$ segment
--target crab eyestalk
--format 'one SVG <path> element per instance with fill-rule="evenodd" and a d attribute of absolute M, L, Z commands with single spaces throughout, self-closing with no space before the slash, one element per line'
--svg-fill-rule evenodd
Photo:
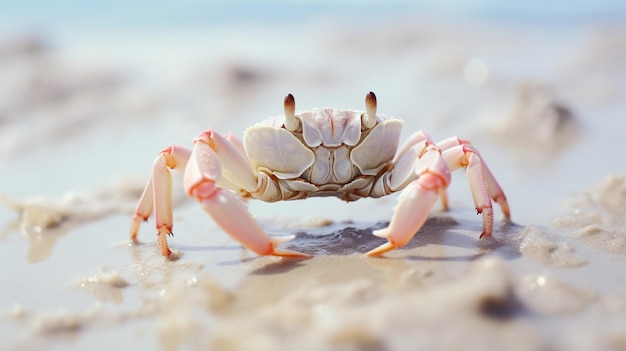
<path fill-rule="evenodd" d="M 366 96 L 365 100 L 366 108 L 366 113 L 362 115 L 362 124 L 365 129 L 370 129 L 374 127 L 376 123 L 376 118 L 377 102 L 375 94 L 373 92 L 369 92 Z"/>
<path fill-rule="evenodd" d="M 296 119 L 295 112 L 295 100 L 292 94 L 288 94 L 284 100 L 284 108 L 285 118 L 284 125 L 288 130 L 292 131 L 296 131 L 300 126 L 300 122 Z"/>

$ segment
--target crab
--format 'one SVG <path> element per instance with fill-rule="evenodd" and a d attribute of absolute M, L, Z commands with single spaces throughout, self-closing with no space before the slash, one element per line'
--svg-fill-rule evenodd
<path fill-rule="evenodd" d="M 248 249 L 258 254 L 291 257 L 308 256 L 300 252 L 279 248 L 279 244 L 291 239 L 269 236 L 248 211 L 246 204 L 249 198 L 271 202 L 323 196 L 334 196 L 346 201 L 353 201 L 367 197 L 376 198 L 402 191 L 388 227 L 373 231 L 374 235 L 384 238 L 388 241 L 365 255 L 379 255 L 407 244 L 423 225 L 437 199 L 441 199 L 444 210 L 448 209 L 447 188 L 450 183 L 452 171 L 465 168 L 477 212 L 483 216 L 483 230 L 479 238 L 492 236 L 494 218 L 492 200 L 499 204 L 505 219 L 510 219 L 510 211 L 505 194 L 477 151 L 468 141 L 454 136 L 435 143 L 424 131 L 415 132 L 398 148 L 403 121 L 377 114 L 377 100 L 374 93 L 370 92 L 365 97 L 365 111 L 324 108 L 296 112 L 293 94 L 284 98 L 284 114 L 269 118 L 247 129 L 242 140 L 230 134 L 224 136 L 210 128 L 195 138 L 191 149 L 178 145 L 171 145 L 162 150 L 153 163 L 151 176 L 135 211 L 130 231 L 131 241 L 136 242 L 140 224 L 154 212 L 161 255 L 168 257 L 172 255 L 166 238 L 173 233 L 171 169 L 184 171 L 183 184 L 187 194 L 198 201 L 219 227 Z"/>

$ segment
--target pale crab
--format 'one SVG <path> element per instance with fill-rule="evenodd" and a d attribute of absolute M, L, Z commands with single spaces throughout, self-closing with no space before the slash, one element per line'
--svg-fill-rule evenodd
<path fill-rule="evenodd" d="M 139 225 L 155 212 L 158 240 L 162 255 L 168 257 L 172 254 L 166 239 L 173 227 L 171 169 L 184 171 L 184 189 L 190 197 L 197 199 L 202 207 L 222 229 L 245 247 L 260 255 L 291 256 L 307 256 L 301 253 L 276 247 L 286 239 L 268 235 L 247 210 L 245 199 L 252 198 L 270 202 L 301 199 L 316 196 L 334 196 L 348 202 L 367 197 L 380 197 L 402 190 L 388 227 L 372 232 L 377 236 L 385 238 L 389 241 L 365 254 L 378 255 L 406 244 L 421 228 L 439 196 L 444 208 L 448 208 L 446 189 L 450 182 L 450 172 L 465 167 L 477 213 L 482 213 L 483 231 L 480 237 L 492 235 L 493 226 L 492 199 L 499 204 L 506 219 L 510 218 L 509 208 L 504 192 L 477 152 L 468 141 L 453 136 L 435 144 L 425 132 L 416 132 L 398 149 L 402 121 L 376 114 L 377 106 L 376 96 L 371 91 L 365 98 L 366 112 L 328 108 L 316 109 L 296 113 L 294 97 L 290 94 L 284 98 L 284 115 L 270 118 L 247 129 L 241 141 L 231 135 L 224 136 L 213 130 L 206 130 L 194 139 L 192 150 L 173 144 L 161 151 L 153 163 L 152 172 L 135 212 L 131 228 L 131 240 L 136 241 Z"/>

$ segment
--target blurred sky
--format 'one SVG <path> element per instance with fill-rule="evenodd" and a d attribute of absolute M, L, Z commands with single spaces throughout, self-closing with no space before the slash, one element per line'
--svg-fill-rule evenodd
<path fill-rule="evenodd" d="M 192 0 L 124 0 L 98 1 L 76 0 L 23 0 L 17 1 L 1 0 L 0 5 L 0 29 L 34 27 L 41 29 L 104 26 L 154 26 L 207 25 L 234 21 L 291 22 L 324 15 L 342 16 L 353 18 L 413 13 L 450 18 L 519 21 L 532 21 L 550 24 L 576 23 L 582 21 L 607 21 L 623 19 L 626 14 L 626 0 L 561 0 L 540 2 L 524 0 L 498 1 L 494 0 L 400 1 L 371 2 L 367 1 L 232 1 Z"/>

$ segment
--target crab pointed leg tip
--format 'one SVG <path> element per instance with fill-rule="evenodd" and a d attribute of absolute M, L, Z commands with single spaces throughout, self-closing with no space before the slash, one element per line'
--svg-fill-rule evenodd
<path fill-rule="evenodd" d="M 133 221 L 131 225 L 130 232 L 130 239 L 133 241 L 137 241 L 137 237 L 139 228 L 139 224 L 137 221 Z"/>
<path fill-rule="evenodd" d="M 273 253 L 271 255 L 283 257 L 288 258 L 304 258 L 311 257 L 311 255 L 295 251 L 284 249 L 274 249 Z"/>
<path fill-rule="evenodd" d="M 365 254 L 367 256 L 379 256 L 386 252 L 390 251 L 396 248 L 398 246 L 390 242 L 386 242 L 388 243 L 383 244 L 376 248 L 370 251 Z"/>
<path fill-rule="evenodd" d="M 172 262 L 176 261 L 181 258 L 182 254 L 182 252 L 178 250 L 174 249 L 176 250 L 169 250 L 169 254 L 163 256 L 168 260 Z"/>
<path fill-rule="evenodd" d="M 371 233 L 375 236 L 383 238 L 387 238 L 388 236 L 388 228 L 384 228 L 384 229 L 375 230 Z"/>
<path fill-rule="evenodd" d="M 277 236 L 271 238 L 274 243 L 276 245 L 290 241 L 294 239 L 295 239 L 295 235 L 285 235 L 281 236 Z"/>
<path fill-rule="evenodd" d="M 501 206 L 502 210 L 503 213 L 506 220 L 510 220 L 511 218 L 510 210 L 508 206 L 508 205 L 504 206 Z"/>

